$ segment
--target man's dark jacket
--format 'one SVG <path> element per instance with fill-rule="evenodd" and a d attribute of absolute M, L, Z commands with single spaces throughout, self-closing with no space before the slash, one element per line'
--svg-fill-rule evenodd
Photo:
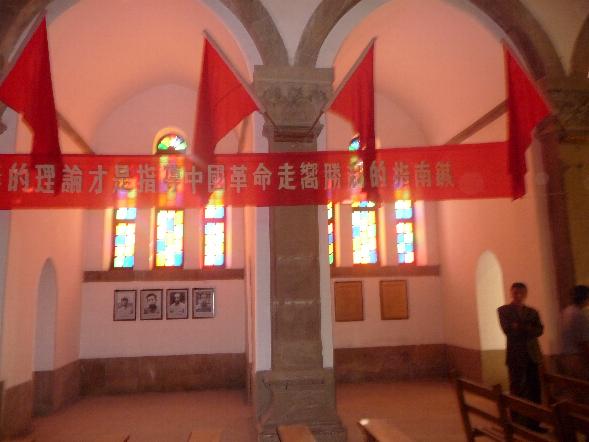
<path fill-rule="evenodd" d="M 525 365 L 529 360 L 539 365 L 542 361 L 542 356 L 537 338 L 543 334 L 543 327 L 538 312 L 534 309 L 530 307 L 524 306 L 519 307 L 513 304 L 507 304 L 498 308 L 498 313 L 501 326 L 507 338 L 506 363 L 509 366 Z"/>

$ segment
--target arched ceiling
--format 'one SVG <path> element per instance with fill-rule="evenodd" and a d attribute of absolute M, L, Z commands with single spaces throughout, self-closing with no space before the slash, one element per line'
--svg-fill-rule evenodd
<path fill-rule="evenodd" d="M 224 24 L 206 7 L 196 0 L 174 0 L 173 6 L 160 0 L 55 0 L 49 11 L 50 22 L 48 31 L 56 105 L 59 110 L 87 140 L 92 139 L 94 129 L 117 107 L 139 93 L 161 84 L 175 84 L 196 90 L 200 73 L 202 46 L 202 32 L 206 29 L 215 39 L 244 76 L 248 78 L 248 70 L 239 47 Z"/>
<path fill-rule="evenodd" d="M 340 81 L 371 38 L 376 37 L 375 60 L 375 79 L 377 91 L 404 109 L 407 114 L 423 128 L 425 138 L 431 144 L 442 144 L 505 99 L 505 88 L 502 48 L 499 40 L 472 15 L 443 0 L 396 0 L 384 4 L 369 15 L 348 35 L 338 53 L 335 62 L 336 85 Z"/>

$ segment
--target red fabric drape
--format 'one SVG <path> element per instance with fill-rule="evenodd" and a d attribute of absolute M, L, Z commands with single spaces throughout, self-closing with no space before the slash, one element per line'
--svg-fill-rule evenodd
<path fill-rule="evenodd" d="M 197 115 L 193 145 L 193 152 L 197 161 L 207 163 L 213 163 L 215 145 L 234 127 L 243 119 L 258 108 L 256 104 L 244 86 L 223 60 L 208 40 L 204 38 L 204 43 L 202 69 L 199 90 Z"/>
<path fill-rule="evenodd" d="M 369 171 L 369 167 L 375 158 L 374 100 L 374 77 L 373 73 L 374 57 L 374 42 L 369 49 L 352 74 L 331 105 L 330 109 L 351 122 L 354 128 L 358 133 L 362 147 L 361 153 L 364 166 L 364 190 L 368 192 L 368 198 L 373 195 Z"/>
<path fill-rule="evenodd" d="M 506 46 L 504 46 L 505 62 L 507 74 L 507 93 L 509 128 L 509 143 L 508 170 L 511 176 L 513 200 L 522 197 L 525 193 L 525 174 L 527 170 L 525 158 L 525 153 L 532 140 L 531 133 L 538 123 L 548 116 L 551 112 L 544 100 L 535 87 L 533 83 Z"/>
<path fill-rule="evenodd" d="M 46 20 L 43 19 L 11 71 L 0 86 L 0 101 L 22 114 L 24 119 L 30 126 L 33 132 L 32 154 L 34 163 L 50 163 L 61 166 L 61 152 L 59 142 L 57 121 L 52 84 L 48 46 Z M 57 167 L 56 174 L 60 173 L 60 167 Z"/>

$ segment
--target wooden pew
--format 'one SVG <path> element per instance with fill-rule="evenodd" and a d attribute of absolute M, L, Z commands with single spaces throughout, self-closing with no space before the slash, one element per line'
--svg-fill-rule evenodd
<path fill-rule="evenodd" d="M 218 429 L 196 429 L 192 430 L 188 437 L 187 442 L 221 442 L 222 432 L 224 430 Z"/>
<path fill-rule="evenodd" d="M 315 438 L 308 427 L 305 425 L 300 424 L 298 425 L 283 425 L 279 426 L 277 430 L 279 438 L 281 442 L 316 442 Z"/>
<path fill-rule="evenodd" d="M 563 433 L 563 440 L 567 442 L 588 441 L 589 439 L 589 406 L 584 405 L 569 401 L 562 401 L 555 404 L 554 408 L 560 420 Z M 581 435 L 584 435 L 585 439 L 581 439 Z"/>
<path fill-rule="evenodd" d="M 579 397 L 589 398 L 589 382 L 571 377 L 549 373 L 543 373 L 542 376 L 544 390 L 547 396 L 548 404 L 553 404 L 561 400 L 568 400 L 575 401 Z"/>
<path fill-rule="evenodd" d="M 526 418 L 532 419 L 543 425 L 551 428 L 552 432 L 544 434 L 533 431 L 527 427 L 515 421 L 510 417 L 507 424 L 504 428 L 505 437 L 505 441 L 522 440 L 529 442 L 540 442 L 563 441 L 564 439 L 562 424 L 560 417 L 554 410 L 539 404 L 507 394 L 502 394 L 499 404 L 503 415 L 513 416 L 514 412 Z"/>
<path fill-rule="evenodd" d="M 368 442 L 411 442 L 414 440 L 400 431 L 389 421 L 385 419 L 369 419 L 362 419 L 357 423 L 363 432 Z"/>
<path fill-rule="evenodd" d="M 464 429 L 468 442 L 473 442 L 478 437 L 487 437 L 497 441 L 505 441 L 504 430 L 508 424 L 505 408 L 500 406 L 502 389 L 500 385 L 496 385 L 491 388 L 462 378 L 456 378 L 455 383 L 457 396 Z M 465 393 L 469 393 L 486 404 L 497 413 L 493 414 L 488 410 L 483 408 L 471 402 L 467 402 Z M 487 424 L 474 424 L 471 420 L 471 415 L 475 415 L 484 420 Z"/>

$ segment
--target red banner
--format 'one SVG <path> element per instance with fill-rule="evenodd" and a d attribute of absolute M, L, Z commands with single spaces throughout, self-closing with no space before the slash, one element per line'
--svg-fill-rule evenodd
<path fill-rule="evenodd" d="M 379 149 L 365 177 L 359 153 L 343 151 L 217 155 L 216 163 L 200 169 L 186 157 L 170 155 L 134 156 L 63 155 L 62 183 L 57 194 L 54 165 L 33 164 L 29 155 L 0 155 L 0 209 L 25 208 L 100 208 L 121 206 L 174 208 L 203 206 L 202 195 L 222 189 L 225 204 L 236 206 L 315 205 L 362 198 L 363 180 L 369 178 L 378 191 L 380 201 L 393 201 L 398 190 L 409 190 L 412 200 L 473 199 L 511 197 L 510 179 L 507 170 L 507 146 L 505 142 L 480 144 L 428 147 Z"/>

